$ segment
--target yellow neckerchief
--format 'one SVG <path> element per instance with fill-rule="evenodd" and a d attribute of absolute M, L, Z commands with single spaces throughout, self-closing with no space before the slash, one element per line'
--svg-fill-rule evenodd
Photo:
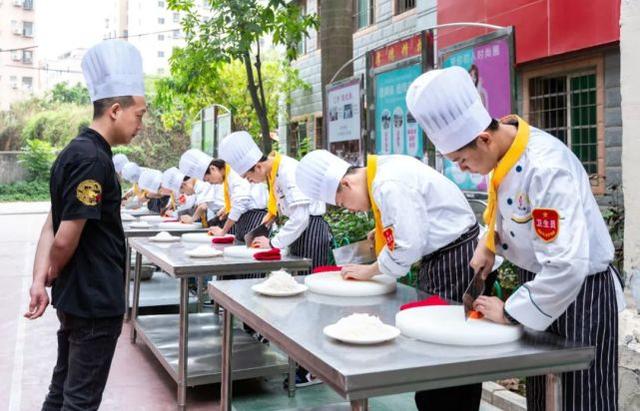
<path fill-rule="evenodd" d="M 517 116 L 518 124 L 518 130 L 515 138 L 511 146 L 495 167 L 491 175 L 491 180 L 489 185 L 488 200 L 488 204 L 483 216 L 484 221 L 487 226 L 488 230 L 486 238 L 486 244 L 489 249 L 495 253 L 495 228 L 497 216 L 497 195 L 499 186 L 508 173 L 516 164 L 526 149 L 529 137 L 529 125 L 521 118 Z"/>
<path fill-rule="evenodd" d="M 369 154 L 367 158 L 366 174 L 368 193 L 372 211 L 374 216 L 375 226 L 375 248 L 376 256 L 379 255 L 385 244 L 382 222 L 380 212 L 374 200 L 372 188 L 372 184 L 376 174 L 377 168 L 377 156 Z"/>
<path fill-rule="evenodd" d="M 135 196 L 139 196 L 140 195 L 140 191 L 137 183 L 134 183 L 133 186 L 133 192 Z"/>
<path fill-rule="evenodd" d="M 176 209 L 176 204 L 174 195 L 173 190 L 170 194 L 170 208 L 174 210 Z"/>
<path fill-rule="evenodd" d="M 231 168 L 228 162 L 225 166 L 225 175 L 223 179 L 223 183 L 224 197 L 225 205 L 224 210 L 228 215 L 231 209 L 231 201 L 229 187 L 229 177 L 231 172 Z"/>
<path fill-rule="evenodd" d="M 277 201 L 275 189 L 276 177 L 279 167 L 282 156 L 277 152 L 270 153 L 270 157 L 273 157 L 273 162 L 271 170 L 268 177 L 269 195 L 268 199 L 267 208 L 268 213 L 267 218 L 270 219 L 274 218 L 278 215 Z"/>

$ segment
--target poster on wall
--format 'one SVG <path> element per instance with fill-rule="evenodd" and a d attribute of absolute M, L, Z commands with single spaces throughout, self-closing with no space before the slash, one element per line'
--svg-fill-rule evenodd
<path fill-rule="evenodd" d="M 355 140 L 359 140 L 361 135 L 360 85 L 360 78 L 354 78 L 343 82 L 327 85 L 328 121 L 328 134 L 329 143 L 335 143 Z"/>
<path fill-rule="evenodd" d="M 505 36 L 488 41 L 481 38 L 465 47 L 454 46 L 448 49 L 443 50 L 440 54 L 441 67 L 460 66 L 467 70 L 477 89 L 483 103 L 492 118 L 498 119 L 512 112 L 512 71 L 511 36 Z M 487 191 L 487 177 L 462 172 L 455 164 L 443 158 L 443 173 L 457 184 L 462 190 L 475 191 Z"/>
<path fill-rule="evenodd" d="M 409 66 L 383 72 L 375 76 L 375 109 L 376 153 L 381 154 L 405 154 L 417 157 L 422 157 L 423 153 L 422 136 L 421 131 L 415 119 L 407 110 L 405 96 L 408 88 L 412 81 L 423 72 L 419 63 Z"/>

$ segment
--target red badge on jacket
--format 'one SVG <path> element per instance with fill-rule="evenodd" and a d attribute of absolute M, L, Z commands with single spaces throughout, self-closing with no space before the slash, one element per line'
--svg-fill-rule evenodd
<path fill-rule="evenodd" d="M 386 227 L 383 231 L 383 235 L 385 240 L 385 242 L 389 251 L 394 251 L 395 246 L 394 231 L 392 226 L 388 226 L 390 227 Z"/>
<path fill-rule="evenodd" d="M 555 240 L 559 233 L 559 213 L 554 209 L 537 208 L 532 211 L 532 219 L 533 227 L 537 236 L 543 241 L 548 242 Z"/>

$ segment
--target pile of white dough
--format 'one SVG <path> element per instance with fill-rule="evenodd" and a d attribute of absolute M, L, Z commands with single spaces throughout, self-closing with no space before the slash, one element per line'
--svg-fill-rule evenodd
<path fill-rule="evenodd" d="M 378 317 L 364 313 L 355 313 L 343 318 L 334 324 L 334 332 L 339 333 L 342 338 L 357 339 L 370 339 L 379 337 L 381 333 L 384 333 L 386 326 Z"/>
<path fill-rule="evenodd" d="M 155 235 L 154 237 L 155 239 L 160 240 L 170 240 L 174 238 L 171 234 L 165 231 L 163 231 Z"/>
<path fill-rule="evenodd" d="M 300 285 L 295 280 L 290 274 L 283 270 L 272 271 L 268 277 L 261 285 L 264 290 L 276 292 L 283 292 L 294 291 L 298 289 Z"/>

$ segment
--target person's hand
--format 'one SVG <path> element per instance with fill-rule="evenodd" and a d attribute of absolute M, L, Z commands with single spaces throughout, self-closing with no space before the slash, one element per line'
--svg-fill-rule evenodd
<path fill-rule="evenodd" d="M 209 234 L 215 236 L 223 236 L 226 234 L 222 228 L 215 226 L 209 228 Z"/>
<path fill-rule="evenodd" d="M 272 225 L 276 218 L 273 216 L 269 214 L 266 214 L 263 218 L 261 224 L 268 228 Z"/>
<path fill-rule="evenodd" d="M 185 224 L 189 224 L 193 223 L 193 219 L 192 216 L 186 215 L 182 215 L 180 218 L 180 222 Z"/>
<path fill-rule="evenodd" d="M 363 281 L 368 280 L 378 274 L 375 269 L 376 264 L 368 265 L 353 264 L 349 264 L 342 267 L 341 274 L 343 279 L 348 279 L 359 280 Z"/>
<path fill-rule="evenodd" d="M 30 296 L 30 301 L 29 305 L 28 310 L 24 315 L 25 318 L 32 320 L 39 318 L 44 312 L 49 303 L 49 297 L 46 290 L 45 286 L 43 284 L 39 284 L 33 283 L 31 287 L 29 292 Z"/>
<path fill-rule="evenodd" d="M 495 258 L 495 253 L 490 250 L 486 245 L 484 239 L 481 239 L 478 244 L 476 248 L 473 256 L 469 264 L 475 273 L 480 273 L 483 280 L 486 280 L 487 276 L 492 270 L 494 264 Z"/>
<path fill-rule="evenodd" d="M 474 301 L 473 305 L 473 309 L 479 312 L 487 319 L 496 323 L 503 324 L 510 324 L 508 320 L 504 317 L 504 302 L 496 297 L 480 296 Z"/>
<path fill-rule="evenodd" d="M 375 229 L 369 231 L 367 235 L 367 240 L 371 242 L 374 242 L 375 240 Z"/>
<path fill-rule="evenodd" d="M 45 285 L 46 287 L 50 287 L 54 284 L 53 283 L 57 278 L 59 274 L 60 273 L 56 270 L 51 266 L 50 266 L 46 276 Z"/>
<path fill-rule="evenodd" d="M 253 248 L 271 248 L 271 246 L 270 242 L 268 238 L 264 236 L 259 236 L 261 237 L 256 237 L 251 244 L 252 249 Z"/>
<path fill-rule="evenodd" d="M 224 208 L 221 208 L 216 214 L 216 216 L 220 219 L 218 220 L 224 221 L 227 217 L 227 213 Z"/>

